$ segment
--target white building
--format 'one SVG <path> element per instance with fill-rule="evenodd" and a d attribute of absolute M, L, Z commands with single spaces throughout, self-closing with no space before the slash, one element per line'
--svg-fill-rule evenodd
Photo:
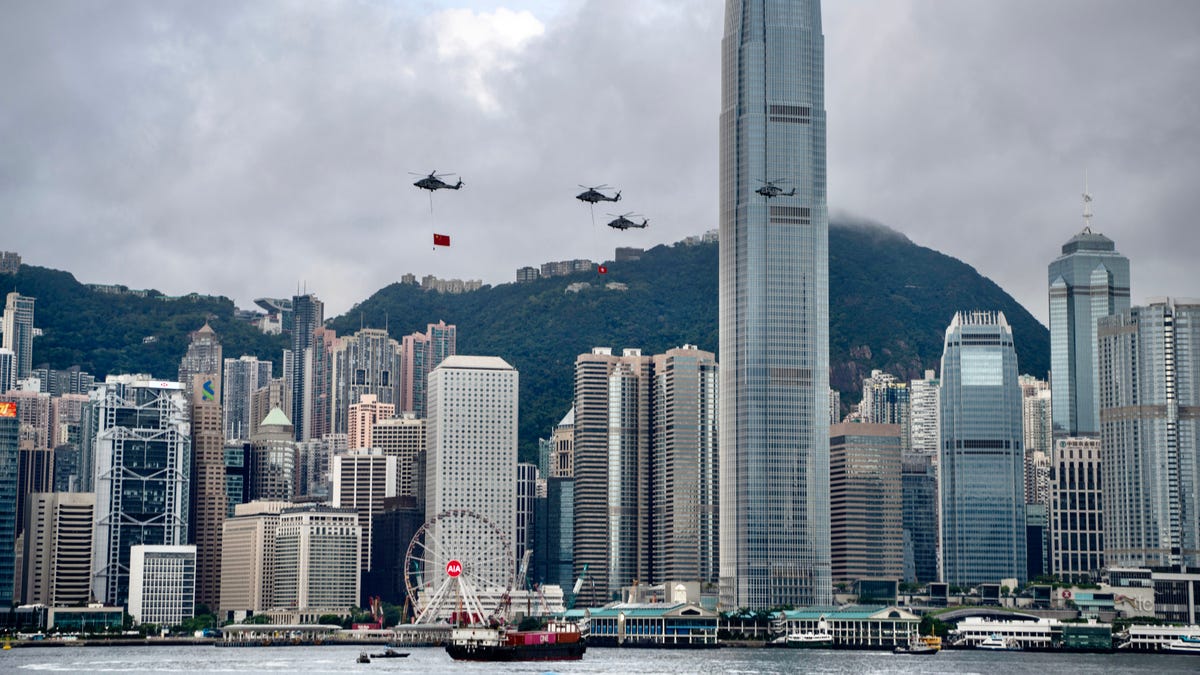
<path fill-rule="evenodd" d="M 292 504 L 282 501 L 255 501 L 250 503 L 236 505 L 234 515 L 223 522 L 222 558 L 219 615 L 223 619 L 240 621 L 248 616 L 261 613 L 273 606 L 276 538 L 280 511 Z"/>
<path fill-rule="evenodd" d="M 354 509 L 358 514 L 358 521 L 361 528 L 361 566 L 363 571 L 369 571 L 373 541 L 373 517 L 383 511 L 385 499 L 397 496 L 397 457 L 384 455 L 381 450 L 357 449 L 332 457 L 333 507 Z"/>
<path fill-rule="evenodd" d="M 361 542 L 361 531 L 356 510 L 335 508 L 317 504 L 284 508 L 279 517 L 275 546 L 274 608 L 285 610 L 297 623 L 312 623 L 323 614 L 345 615 L 350 607 L 358 605 L 361 579 L 359 553 Z"/>
<path fill-rule="evenodd" d="M 516 487 L 518 408 L 518 372 L 502 359 L 495 357 L 454 355 L 448 357 L 430 373 L 428 384 L 427 491 L 426 516 L 428 520 L 449 509 L 467 509 L 487 519 L 507 538 L 508 555 L 512 556 L 516 533 Z M 494 556 L 495 552 L 485 550 L 486 543 L 468 531 L 437 531 L 435 536 L 445 550 L 462 559 L 470 560 L 474 556 Z M 437 560 L 434 569 L 442 568 L 447 560 Z"/>
<path fill-rule="evenodd" d="M 128 611 L 136 624 L 157 624 L 164 627 L 175 626 L 194 616 L 194 604 L 196 573 L 196 547 L 192 545 L 134 545 L 130 549 L 129 596 Z"/>
<path fill-rule="evenodd" d="M 924 379 L 910 381 L 909 386 L 910 391 L 909 400 L 910 415 L 909 438 L 909 447 L 911 452 L 920 454 L 931 455 L 936 464 L 940 442 L 940 381 L 933 370 L 925 370 Z"/>

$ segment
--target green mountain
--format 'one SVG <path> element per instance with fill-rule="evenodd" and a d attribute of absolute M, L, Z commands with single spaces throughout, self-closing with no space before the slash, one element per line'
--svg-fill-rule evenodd
<path fill-rule="evenodd" d="M 458 353 L 501 356 L 521 372 L 520 438 L 522 458 L 533 458 L 538 437 L 546 437 L 571 405 L 574 358 L 596 346 L 636 347 L 651 355 L 685 343 L 718 352 L 717 244 L 677 245 L 651 248 L 636 262 L 607 263 L 608 274 L 589 272 L 519 284 L 509 283 L 458 295 L 422 291 L 418 286 L 395 283 L 378 291 L 345 314 L 328 322 L 342 336 L 363 326 L 387 326 L 396 339 L 441 319 L 458 326 Z M 1013 328 L 1021 371 L 1045 378 L 1049 362 L 1049 331 L 999 287 L 962 262 L 912 242 L 899 233 L 874 223 L 835 221 L 829 231 L 831 386 L 842 392 L 845 406 L 859 398 L 862 378 L 877 368 L 904 378 L 920 377 L 924 369 L 938 369 L 944 332 L 955 310 L 1002 309 Z M 253 354 L 280 363 L 285 338 L 265 335 L 234 317 L 234 304 L 226 298 L 187 296 L 177 299 L 102 294 L 80 284 L 68 273 L 25 265 L 16 277 L 0 277 L 0 293 L 15 289 L 37 298 L 36 324 L 45 334 L 34 341 L 34 360 L 60 369 L 77 364 L 98 377 L 115 372 L 147 372 L 173 379 L 191 332 L 208 320 L 221 337 L 226 356 Z M 569 284 L 589 284 L 572 293 Z M 625 289 L 607 288 L 607 284 L 623 284 Z"/>

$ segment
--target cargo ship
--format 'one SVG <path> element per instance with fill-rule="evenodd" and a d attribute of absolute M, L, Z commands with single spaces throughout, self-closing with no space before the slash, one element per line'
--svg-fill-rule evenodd
<path fill-rule="evenodd" d="M 544 629 L 529 631 L 519 631 L 504 627 L 464 626 L 453 629 L 445 651 L 455 660 L 474 661 L 549 661 L 580 660 L 586 649 L 586 639 L 581 633 L 578 625 L 572 622 L 551 621 Z"/>

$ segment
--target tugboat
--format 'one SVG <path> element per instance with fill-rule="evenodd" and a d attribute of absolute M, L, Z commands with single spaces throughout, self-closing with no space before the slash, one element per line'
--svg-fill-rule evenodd
<path fill-rule="evenodd" d="M 453 628 L 446 652 L 455 660 L 476 661 L 539 661 L 580 660 L 586 649 L 586 640 L 576 623 L 564 621 L 551 621 L 544 629 L 531 631 L 510 630 L 503 625 L 493 627 L 467 626 Z"/>

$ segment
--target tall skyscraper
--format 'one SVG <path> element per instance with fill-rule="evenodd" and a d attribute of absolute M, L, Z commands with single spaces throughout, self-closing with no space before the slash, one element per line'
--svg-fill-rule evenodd
<path fill-rule="evenodd" d="M 831 546 L 832 578 L 835 583 L 852 583 L 861 579 L 873 577 L 901 578 L 904 560 L 901 468 L 901 438 L 904 432 L 897 424 L 853 423 L 832 425 L 830 430 L 831 466 Z"/>
<path fill-rule="evenodd" d="M 251 410 L 251 400 L 255 391 L 270 384 L 273 365 L 271 361 L 261 361 L 255 356 L 244 355 L 237 359 L 224 359 L 224 371 L 222 381 L 222 403 L 223 425 L 225 438 L 229 440 L 248 440 L 252 433 Z"/>
<path fill-rule="evenodd" d="M 720 122 L 720 456 L 721 606 L 729 608 L 832 603 L 830 572 L 828 406 L 828 220 L 826 196 L 826 136 L 824 100 L 824 56 L 820 0 L 727 0 L 722 65 L 722 104 Z"/>
<path fill-rule="evenodd" d="M 16 291 L 8 293 L 0 327 L 3 334 L 0 346 L 15 353 L 15 365 L 16 381 L 29 377 L 32 366 L 32 348 L 34 325 L 34 312 L 35 298 L 21 295 Z"/>
<path fill-rule="evenodd" d="M 910 391 L 909 402 L 910 413 L 909 452 L 931 456 L 935 465 L 938 460 L 941 430 L 940 419 L 940 381 L 933 370 L 926 370 L 923 379 L 910 381 L 909 386 Z"/>
<path fill-rule="evenodd" d="M 499 357 L 455 355 L 446 359 L 430 374 L 428 395 L 427 478 L 426 518 L 431 519 L 448 509 L 469 509 L 489 520 L 506 538 L 511 556 L 515 542 L 516 483 L 518 410 L 518 372 Z M 485 552 L 486 543 L 473 538 L 474 531 L 457 531 L 448 523 L 433 533 L 445 551 L 463 550 L 465 556 L 495 556 L 495 551 Z M 442 570 L 447 560 L 434 561 L 433 569 Z"/>
<path fill-rule="evenodd" d="M 225 445 L 220 404 L 221 397 L 221 380 L 217 373 L 193 375 L 190 422 L 193 461 L 191 482 L 192 490 L 190 542 L 195 545 L 194 560 L 194 601 L 213 609 L 217 607 L 220 599 L 222 527 L 228 508 L 228 497 L 226 479 Z"/>
<path fill-rule="evenodd" d="M 428 324 L 425 333 L 414 333 L 402 338 L 400 397 L 398 410 L 415 413 L 417 417 L 426 418 L 426 393 L 428 374 L 447 357 L 456 354 L 456 326 L 440 321 L 436 324 Z"/>
<path fill-rule="evenodd" d="M 1105 561 L 1111 567 L 1200 566 L 1200 376 L 1200 299 L 1151 298 L 1148 306 L 1135 307 L 1098 321 L 1099 386 Z"/>
<path fill-rule="evenodd" d="M 908 383 L 880 370 L 873 370 L 871 376 L 863 380 L 863 392 L 859 410 L 861 421 L 865 423 L 895 425 L 899 425 L 902 433 L 901 440 L 903 450 L 908 451 L 910 428 L 910 393 Z"/>
<path fill-rule="evenodd" d="M 178 371 L 178 381 L 184 385 L 186 399 L 190 402 L 192 397 L 193 377 L 197 375 L 204 375 L 217 382 L 223 371 L 222 347 L 219 338 L 207 322 L 202 327 L 189 335 L 190 341 L 186 352 L 180 363 Z M 207 392 L 206 400 L 212 400 L 219 403 L 220 399 L 219 392 Z"/>
<path fill-rule="evenodd" d="M 363 573 L 370 571 L 373 546 L 372 529 L 372 518 L 383 511 L 385 499 L 397 497 L 396 474 L 396 458 L 377 450 L 359 449 L 333 455 L 332 460 L 332 502 L 334 507 L 354 509 L 357 513 L 361 534 L 361 547 L 360 558 Z"/>
<path fill-rule="evenodd" d="M 938 498 L 937 454 L 911 453 L 902 456 L 902 519 L 904 550 L 904 581 L 922 583 L 939 580 L 940 504 Z"/>
<path fill-rule="evenodd" d="M 295 295 L 292 300 L 293 312 L 291 371 L 288 375 L 292 403 L 291 412 L 295 440 L 307 440 L 311 437 L 309 433 L 308 407 L 311 403 L 311 363 L 308 351 L 313 346 L 314 330 L 323 326 L 324 319 L 322 302 L 313 294 Z"/>
<path fill-rule="evenodd" d="M 399 397 L 399 377 L 401 370 L 401 345 L 389 337 L 384 329 L 362 329 L 348 337 L 343 337 L 331 353 L 332 373 L 332 421 L 331 430 L 336 433 L 348 433 L 349 408 L 361 401 L 363 396 L 373 396 L 378 403 L 390 405 L 394 410 Z M 364 439 L 369 433 L 369 427 L 363 434 Z"/>
<path fill-rule="evenodd" d="M 291 423 L 279 408 L 275 408 L 263 419 L 251 441 L 250 462 L 247 473 L 247 501 L 266 500 L 291 501 L 296 496 L 298 489 L 298 453 Z"/>
<path fill-rule="evenodd" d="M 86 414 L 88 434 L 83 444 L 90 449 L 96 505 L 92 593 L 95 600 L 114 606 L 128 601 L 130 550 L 133 545 L 180 545 L 187 544 L 191 454 L 187 404 L 181 383 L 112 376 L 92 393 Z"/>
<path fill-rule="evenodd" d="M 0 400 L 0 605 L 11 605 L 13 600 L 14 580 L 16 573 L 16 564 L 14 556 L 14 547 L 18 528 L 17 519 L 19 447 L 19 419 L 17 413 L 17 404 L 9 399 Z"/>
<path fill-rule="evenodd" d="M 1097 338 L 1096 323 L 1099 318 L 1129 310 L 1130 272 L 1128 259 L 1117 252 L 1113 241 L 1086 227 L 1062 246 L 1062 255 L 1053 261 L 1048 267 L 1051 347 L 1052 410 L 1054 433 L 1060 436 L 1086 436 L 1099 434 L 1099 407 L 1096 383 L 1097 367 L 1095 348 Z M 1090 222 L 1089 197 L 1085 197 L 1085 222 Z"/>
<path fill-rule="evenodd" d="M 359 556 L 361 533 L 357 513 L 352 509 L 341 509 L 314 503 L 282 509 L 276 531 L 273 599 L 275 606 L 292 611 L 292 623 L 314 623 L 323 614 L 346 615 L 358 601 L 361 579 Z"/>
<path fill-rule="evenodd" d="M 1052 455 L 1049 521 L 1051 553 L 1050 572 L 1066 582 L 1088 582 L 1098 579 L 1104 566 L 1103 468 L 1100 439 L 1092 438 L 1064 437 L 1056 439 Z"/>
<path fill-rule="evenodd" d="M 418 418 L 413 413 L 406 413 L 401 416 L 377 421 L 372 428 L 369 447 L 381 450 L 386 455 L 395 456 L 397 460 L 397 496 L 417 499 L 422 496 L 417 493 L 419 478 L 416 474 L 419 456 L 424 455 L 426 444 L 426 420 Z"/>
<path fill-rule="evenodd" d="M 941 369 L 941 486 L 944 581 L 957 585 L 970 585 L 1010 578 L 1026 579 L 1026 534 L 1022 402 L 1012 330 L 1001 312 L 957 312 L 946 332 Z"/>
<path fill-rule="evenodd" d="M 95 493 L 70 493 L 44 492 L 30 495 L 25 528 L 26 533 L 23 554 L 23 604 L 41 604 L 60 607 L 85 605 L 90 598 Z"/>

